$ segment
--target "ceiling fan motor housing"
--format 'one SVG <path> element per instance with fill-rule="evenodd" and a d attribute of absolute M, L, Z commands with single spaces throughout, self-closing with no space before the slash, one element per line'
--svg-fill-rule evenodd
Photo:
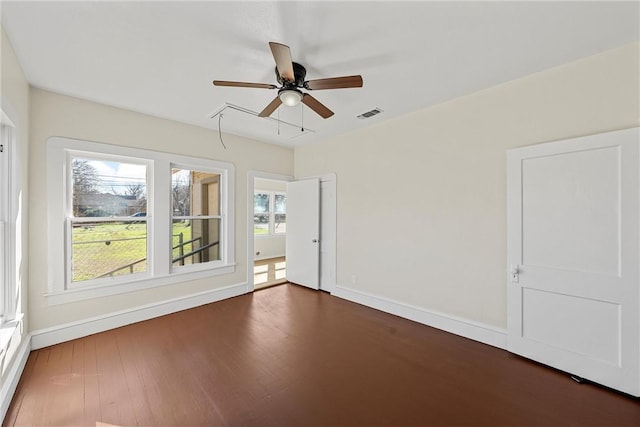
<path fill-rule="evenodd" d="M 283 88 L 288 89 L 298 87 L 302 88 L 304 85 L 306 74 L 306 68 L 300 64 L 295 62 L 292 62 L 294 72 L 294 76 L 295 82 L 290 82 L 284 81 L 281 77 L 277 67 L 275 69 L 276 78 L 279 84 L 283 85 Z"/>

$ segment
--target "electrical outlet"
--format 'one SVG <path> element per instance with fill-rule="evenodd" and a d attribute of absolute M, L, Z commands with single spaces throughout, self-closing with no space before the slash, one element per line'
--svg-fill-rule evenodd
<path fill-rule="evenodd" d="M 353 284 L 357 284 L 358 282 L 358 278 L 356 274 L 352 274 L 351 277 L 351 283 Z"/>

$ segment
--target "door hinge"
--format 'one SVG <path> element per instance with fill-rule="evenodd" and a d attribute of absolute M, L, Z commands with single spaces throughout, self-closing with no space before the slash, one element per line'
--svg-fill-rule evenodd
<path fill-rule="evenodd" d="M 0 153 L 4 152 L 4 145 L 2 144 L 0 144 Z"/>

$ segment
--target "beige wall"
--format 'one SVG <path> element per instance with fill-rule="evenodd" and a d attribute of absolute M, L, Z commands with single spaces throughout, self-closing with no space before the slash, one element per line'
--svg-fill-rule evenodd
<path fill-rule="evenodd" d="M 246 228 L 247 208 L 247 174 L 249 170 L 262 170 L 273 173 L 291 175 L 293 166 L 293 150 L 265 144 L 230 135 L 224 136 L 228 151 L 222 147 L 217 132 L 49 92 L 37 89 L 31 89 L 31 151 L 30 156 L 31 178 L 30 212 L 31 234 L 30 257 L 39 261 L 31 270 L 29 294 L 31 331 L 37 330 L 113 312 L 230 285 L 246 282 L 247 266 L 246 252 L 247 232 Z M 237 263 L 236 272 L 232 274 L 85 301 L 54 306 L 48 306 L 44 295 L 47 291 L 46 262 L 47 211 L 46 200 L 46 141 L 51 135 L 207 158 L 230 162 L 235 165 L 236 259 Z"/>
<path fill-rule="evenodd" d="M 393 120 L 319 143 L 297 148 L 295 152 L 295 178 L 334 172 L 337 176 L 337 279 L 338 285 L 420 307 L 498 327 L 506 327 L 506 210 L 505 151 L 510 148 L 639 126 L 639 43 L 629 45 L 463 97 Z"/>
<path fill-rule="evenodd" d="M 16 254 L 20 268 L 16 275 L 17 279 L 20 284 L 20 304 L 22 313 L 27 313 L 28 306 L 27 293 L 29 273 L 28 268 L 29 264 L 27 239 L 29 226 L 28 221 L 28 188 L 29 178 L 28 173 L 29 137 L 29 86 L 13 49 L 4 31 L 0 30 L 1 34 L 0 59 L 0 94 L 3 111 L 10 116 L 17 128 L 16 143 L 17 164 L 18 196 L 19 204 L 18 209 L 19 215 L 16 220 L 16 238 L 21 251 Z M 3 382 L 6 372 L 11 365 L 15 352 L 20 344 L 26 337 L 28 330 L 27 318 L 21 335 L 14 336 L 6 355 L 0 358 L 0 370 Z"/>

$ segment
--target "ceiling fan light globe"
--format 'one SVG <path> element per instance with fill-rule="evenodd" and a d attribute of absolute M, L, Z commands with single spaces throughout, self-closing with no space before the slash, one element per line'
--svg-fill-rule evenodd
<path fill-rule="evenodd" d="M 294 90 L 284 90 L 279 93 L 280 101 L 281 99 L 282 103 L 288 106 L 296 106 L 301 102 L 302 98 L 302 93 L 298 91 Z"/>

